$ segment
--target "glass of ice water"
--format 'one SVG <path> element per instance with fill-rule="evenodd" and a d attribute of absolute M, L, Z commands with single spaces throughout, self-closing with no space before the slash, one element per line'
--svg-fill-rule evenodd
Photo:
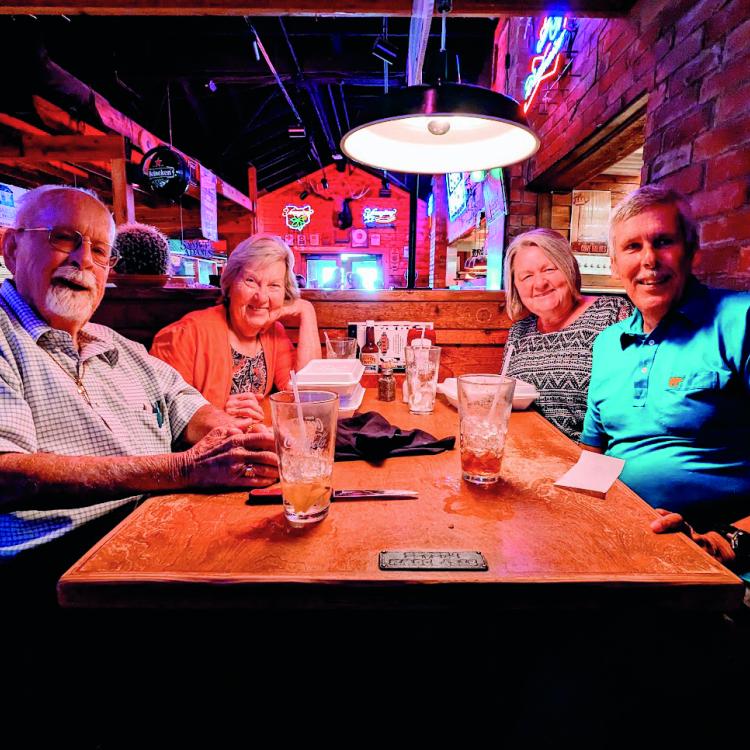
<path fill-rule="evenodd" d="M 461 463 L 463 479 L 476 484 L 488 484 L 499 480 L 509 417 L 511 411 L 515 380 L 501 375 L 480 374 L 458 376 Z"/>
<path fill-rule="evenodd" d="M 354 359 L 356 354 L 357 340 L 354 338 L 332 338 L 327 340 L 324 350 L 326 353 L 326 358 L 333 359 Z"/>
<path fill-rule="evenodd" d="M 441 348 L 432 346 L 431 347 L 414 346 L 404 348 L 405 355 L 406 375 L 408 386 L 409 396 L 408 400 L 410 412 L 414 414 L 431 414 L 434 408 Z"/>
<path fill-rule="evenodd" d="M 333 468 L 338 410 L 338 397 L 335 393 L 324 391 L 300 391 L 300 404 L 295 402 L 293 392 L 283 391 L 270 396 L 272 418 L 276 449 L 279 459 L 279 468 L 285 517 L 291 526 L 300 528 L 323 520 L 328 514 L 332 490 L 331 476 Z"/>

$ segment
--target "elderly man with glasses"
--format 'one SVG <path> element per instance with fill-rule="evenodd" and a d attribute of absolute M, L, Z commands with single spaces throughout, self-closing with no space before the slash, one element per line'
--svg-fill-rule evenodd
<path fill-rule="evenodd" d="M 111 213 L 92 193 L 74 188 L 47 185 L 27 193 L 18 211 L 15 226 L 3 235 L 3 256 L 14 278 L 0 286 L 0 577 L 12 595 L 14 586 L 33 592 L 32 578 L 52 596 L 55 579 L 147 492 L 218 487 L 258 487 L 275 481 L 278 466 L 268 432 L 245 432 L 251 423 L 236 420 L 210 405 L 167 364 L 149 356 L 144 348 L 106 327 L 88 322 L 102 300 L 109 271 L 118 258 L 111 252 L 115 229 Z"/>

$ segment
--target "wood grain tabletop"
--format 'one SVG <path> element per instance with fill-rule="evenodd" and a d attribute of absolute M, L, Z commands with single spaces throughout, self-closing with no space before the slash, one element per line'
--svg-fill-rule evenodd
<path fill-rule="evenodd" d="M 437 455 L 391 458 L 377 466 L 360 460 L 335 464 L 334 488 L 394 488 L 418 490 L 417 500 L 333 502 L 327 519 L 309 529 L 295 530 L 286 525 L 280 504 L 247 506 L 247 493 L 162 495 L 150 497 L 64 574 L 57 587 L 62 606 L 101 607 L 400 608 L 464 607 L 481 609 L 594 608 L 656 607 L 669 609 L 728 610 L 740 605 L 743 591 L 740 580 L 681 534 L 653 535 L 648 525 L 657 513 L 619 481 L 603 499 L 552 486 L 554 481 L 576 462 L 581 449 L 533 411 L 512 413 L 500 483 L 481 488 L 462 481 L 458 449 Z M 384 571 L 379 568 L 380 551 L 479 551 L 487 559 L 488 571 Z M 361 410 L 376 410 L 402 429 L 422 428 L 439 438 L 458 433 L 456 410 L 439 397 L 433 415 L 412 416 L 404 403 L 380 403 L 369 388 Z"/>

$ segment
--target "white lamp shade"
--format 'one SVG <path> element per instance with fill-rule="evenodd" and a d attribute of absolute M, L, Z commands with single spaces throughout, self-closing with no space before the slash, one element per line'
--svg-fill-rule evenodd
<path fill-rule="evenodd" d="M 439 86 L 419 86 L 409 87 L 381 97 L 376 115 L 367 117 L 365 121 L 345 134 L 341 142 L 342 151 L 352 160 L 379 169 L 404 173 L 437 174 L 483 170 L 510 165 L 529 158 L 539 149 L 540 140 L 529 126 L 517 102 L 501 94 L 480 87 L 457 84 L 443 84 Z"/>

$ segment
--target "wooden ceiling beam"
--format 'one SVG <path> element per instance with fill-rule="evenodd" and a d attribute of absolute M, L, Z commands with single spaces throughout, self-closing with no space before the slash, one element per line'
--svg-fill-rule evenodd
<path fill-rule="evenodd" d="M 39 128 L 11 115 L 4 113 L 0 113 L 0 124 L 22 133 L 41 135 L 47 135 L 46 131 Z M 71 176 L 84 179 L 88 177 L 87 173 L 72 165 L 59 161 L 54 161 L 50 162 L 51 169 L 45 170 L 48 174 L 68 180 Z"/>
<path fill-rule="evenodd" d="M 568 191 L 602 173 L 607 167 L 626 156 L 643 144 L 645 127 L 647 98 L 645 94 L 632 102 L 628 107 L 605 124 L 566 155 L 528 183 L 525 189 L 533 192 Z"/>
<path fill-rule="evenodd" d="M 298 0 L 286 3 L 271 0 L 251 2 L 247 0 L 161 0 L 157 4 L 150 0 L 70 0 L 66 3 L 59 0 L 32 0 L 27 3 L 10 0 L 0 6 L 0 14 L 69 15 L 81 14 L 111 16 L 116 15 L 173 16 L 177 15 L 264 16 L 306 15 L 313 16 L 373 16 L 410 17 L 412 13 L 412 0 Z M 451 17 L 496 17 L 502 15 L 524 16 L 548 12 L 550 4 L 548 0 L 454 0 Z M 578 17 L 622 17 L 627 15 L 636 0 L 568 0 L 565 5 L 567 12 Z"/>
<path fill-rule="evenodd" d="M 25 163 L 48 162 L 62 158 L 73 161 L 107 162 L 113 159 L 124 158 L 124 139 L 119 136 L 43 135 L 22 133 L 13 138 L 0 138 L 0 158 L 6 163 Z"/>
<path fill-rule="evenodd" d="M 95 93 L 95 98 L 97 110 L 105 125 L 119 134 L 128 138 L 145 152 L 151 148 L 165 143 L 115 109 L 102 97 Z M 38 115 L 47 126 L 53 128 L 63 128 L 69 131 L 91 134 L 103 134 L 100 130 L 72 117 L 70 114 L 39 96 L 32 96 L 33 102 Z M 250 198 L 217 175 L 216 192 L 223 197 L 240 205 L 247 210 L 252 210 L 252 202 Z M 131 161 L 139 163 L 141 156 L 134 151 L 131 155 Z M 188 161 L 198 164 L 198 174 L 200 170 L 199 162 L 183 154 Z M 199 189 L 194 196 L 189 192 L 190 196 L 200 198 Z"/>

